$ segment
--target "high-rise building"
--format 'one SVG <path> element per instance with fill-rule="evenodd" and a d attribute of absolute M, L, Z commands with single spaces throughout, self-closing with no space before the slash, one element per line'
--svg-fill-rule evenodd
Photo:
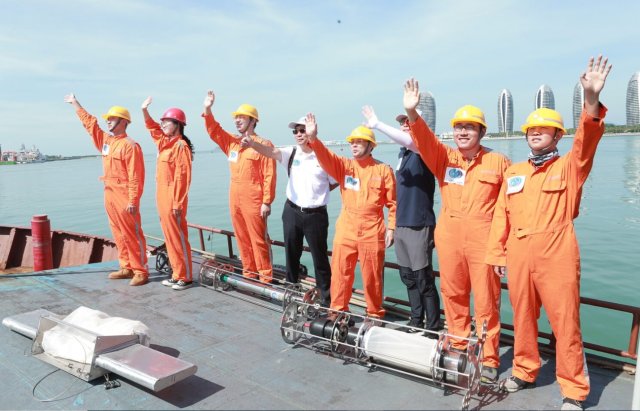
<path fill-rule="evenodd" d="M 511 92 L 507 89 L 503 89 L 500 93 L 498 101 L 498 131 L 501 133 L 513 133 L 513 100 Z"/>
<path fill-rule="evenodd" d="M 579 124 L 581 115 L 583 110 L 584 102 L 584 90 L 580 81 L 578 81 L 574 88 L 573 94 L 573 98 L 572 102 L 573 108 L 572 112 L 573 114 L 573 128 L 577 129 Z"/>
<path fill-rule="evenodd" d="M 535 101 L 535 109 L 546 108 L 555 109 L 555 101 L 553 92 L 550 87 L 546 85 L 542 85 L 536 92 Z"/>
<path fill-rule="evenodd" d="M 640 77 L 640 72 L 635 72 L 632 76 L 628 83 L 626 101 L 626 117 L 628 126 L 640 125 L 640 90 L 638 86 L 638 82 Z"/>
<path fill-rule="evenodd" d="M 421 116 L 427 124 L 431 130 L 435 133 L 436 127 L 436 107 L 435 100 L 432 94 L 427 91 L 422 91 L 420 95 L 419 103 L 417 109 L 421 111 Z"/>

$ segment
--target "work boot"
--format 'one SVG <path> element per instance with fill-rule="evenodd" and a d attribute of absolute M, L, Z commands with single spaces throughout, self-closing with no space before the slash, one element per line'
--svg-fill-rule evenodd
<path fill-rule="evenodd" d="M 136 273 L 131 280 L 129 284 L 131 286 L 139 286 L 144 285 L 148 283 L 148 274 L 144 273 Z"/>
<path fill-rule="evenodd" d="M 565 397 L 564 399 L 563 397 L 563 403 L 561 407 L 561 410 L 580 410 L 580 411 L 584 409 L 582 402 L 583 401 L 580 401 Z"/>
<path fill-rule="evenodd" d="M 498 370 L 496 367 L 484 366 L 483 367 L 481 375 L 481 382 L 488 384 L 493 384 L 497 382 L 498 380 Z"/>
<path fill-rule="evenodd" d="M 120 270 L 113 272 L 111 272 L 108 276 L 109 279 L 129 279 L 133 277 L 134 273 L 131 269 L 121 268 Z"/>
<path fill-rule="evenodd" d="M 520 379 L 512 375 L 512 376 L 505 380 L 502 385 L 503 390 L 510 393 L 514 393 L 523 389 L 532 388 L 537 384 L 534 382 L 528 382 Z"/>

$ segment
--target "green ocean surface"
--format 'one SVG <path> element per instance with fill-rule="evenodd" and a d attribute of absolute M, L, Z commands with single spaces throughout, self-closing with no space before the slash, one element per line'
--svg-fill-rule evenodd
<path fill-rule="evenodd" d="M 579 216 L 575 223 L 582 259 L 581 292 L 583 296 L 629 305 L 640 305 L 637 274 L 640 248 L 640 135 L 605 136 L 599 146 L 592 172 L 584 187 Z M 103 204 L 102 166 L 100 156 L 94 158 L 0 167 L 0 225 L 28 226 L 33 215 L 48 214 L 52 228 L 111 237 Z M 206 150 L 196 152 L 187 218 L 189 222 L 232 231 L 228 207 L 229 172 L 226 157 L 210 143 L 207 148 L 204 143 L 197 148 Z M 584 306 L 581 313 L 585 341 L 627 350 L 629 333 L 632 323 L 632 315 Z M 155 202 L 155 151 L 145 154 L 146 178 L 141 209 L 144 233 L 162 238 Z M 282 240 L 281 212 L 285 200 L 286 170 L 278 164 L 277 194 L 268 224 L 271 239 Z M 526 160 L 528 148 L 523 139 L 507 140 L 484 140 L 484 145 L 507 155 L 515 162 Z M 385 271 L 385 295 L 406 299 L 406 290 L 396 270 Z M 395 169 L 399 147 L 393 144 L 380 144 L 374 151 L 374 157 L 389 164 Z M 341 204 L 339 192 L 333 191 L 328 209 L 330 222 L 329 245 L 331 249 L 334 225 L 339 213 Z M 207 250 L 226 254 L 226 238 L 218 235 L 204 236 Z M 511 309 L 507 292 L 502 293 L 502 320 L 511 324 Z M 284 265 L 284 251 L 279 247 L 273 247 L 274 263 Z M 573 139 L 568 137 L 559 142 L 560 155 L 569 151 Z M 349 146 L 332 146 L 338 154 L 350 157 Z M 190 233 L 192 245 L 199 248 L 199 238 L 195 230 Z M 304 255 L 302 261 L 313 273 L 310 255 Z M 387 250 L 387 261 L 396 262 L 393 248 Z M 550 330 L 544 315 L 539 322 L 541 330 Z M 440 206 L 440 196 L 436 189 L 436 215 Z M 361 288 L 360 278 L 356 275 L 356 287 Z"/>

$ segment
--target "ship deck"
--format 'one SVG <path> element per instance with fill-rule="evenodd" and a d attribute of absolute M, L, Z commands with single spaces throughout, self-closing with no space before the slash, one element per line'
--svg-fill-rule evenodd
<path fill-rule="evenodd" d="M 425 382 L 347 362 L 297 346 L 286 344 L 282 339 L 279 327 L 281 315 L 276 304 L 270 309 L 236 297 L 238 291 L 222 292 L 199 286 L 183 291 L 175 291 L 160 285 L 165 276 L 152 271 L 150 284 L 140 287 L 129 287 L 126 280 L 107 280 L 106 273 L 117 268 L 117 261 L 35 273 L 0 276 L 0 311 L 2 318 L 43 308 L 58 314 L 67 314 L 79 306 L 86 306 L 116 316 L 143 321 L 150 329 L 151 347 L 197 365 L 198 373 L 157 393 L 116 376 L 121 383 L 121 387 L 105 390 L 102 378 L 86 382 L 30 356 L 31 339 L 0 326 L 0 383 L 4 392 L 0 409 L 267 409 L 460 409 L 464 392 L 447 391 Z M 561 398 L 554 374 L 555 359 L 543 356 L 543 366 L 535 388 L 508 395 L 484 386 L 470 402 L 471 409 L 560 409 Z M 587 409 L 630 409 L 634 378 L 627 373 L 590 365 L 591 394 L 585 403 Z M 511 375 L 512 347 L 502 347 L 500 377 Z"/>

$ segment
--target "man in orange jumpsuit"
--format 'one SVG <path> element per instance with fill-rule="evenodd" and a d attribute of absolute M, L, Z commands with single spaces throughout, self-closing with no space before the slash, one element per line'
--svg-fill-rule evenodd
<path fill-rule="evenodd" d="M 349 311 L 349 302 L 352 295 L 355 267 L 359 259 L 360 263 L 368 317 L 383 318 L 386 311 L 382 308 L 383 295 L 383 275 L 385 248 L 392 245 L 395 226 L 396 198 L 395 175 L 389 166 L 374 159 L 371 154 L 376 145 L 375 134 L 369 129 L 362 126 L 355 128 L 347 138 L 351 148 L 353 159 L 343 158 L 330 151 L 317 137 L 317 127 L 315 117 L 311 113 L 307 117 L 306 128 L 310 146 L 314 151 L 321 167 L 339 183 L 342 199 L 342 209 L 336 224 L 331 261 L 331 309 L 341 311 Z M 385 232 L 383 207 L 388 207 L 388 228 Z"/>
<path fill-rule="evenodd" d="M 538 348 L 538 321 L 541 304 L 545 308 L 556 342 L 556 376 L 564 399 L 562 409 L 580 409 L 589 392 L 589 378 L 584 356 L 579 318 L 580 298 L 580 260 L 573 222 L 578 215 L 582 187 L 592 167 L 597 145 L 604 132 L 604 117 L 607 109 L 599 102 L 599 96 L 611 67 L 601 55 L 595 63 L 592 57 L 585 73 L 580 78 L 584 91 L 584 107 L 571 151 L 560 158 L 556 145 L 565 132 L 562 117 L 556 111 L 544 108 L 537 110 L 530 114 L 522 128 L 531 151 L 528 161 L 515 164 L 507 170 L 492 225 L 486 261 L 494 266 L 495 273 L 502 277 L 507 267 L 509 294 L 514 312 L 514 330 L 515 338 L 512 376 L 504 382 L 504 387 L 509 393 L 533 386 L 541 366 Z"/>
<path fill-rule="evenodd" d="M 97 118 L 91 115 L 82 107 L 73 94 L 68 94 L 64 100 L 75 108 L 77 114 L 92 138 L 95 146 L 102 154 L 104 175 L 102 179 L 105 185 L 105 206 L 110 226 L 118 251 L 120 270 L 109 274 L 109 279 L 131 279 L 129 284 L 133 286 L 145 285 L 148 281 L 148 273 L 145 237 L 142 230 L 139 208 L 141 196 L 143 192 L 145 172 L 142 152 L 140 146 L 126 134 L 126 129 L 131 120 L 128 110 L 119 106 L 114 106 L 102 117 L 107 120 L 109 132 L 105 132 L 99 127 Z"/>
<path fill-rule="evenodd" d="M 420 96 L 418 82 L 411 78 L 404 86 L 404 105 L 410 121 L 411 135 L 424 162 L 437 179 L 441 194 L 442 204 L 435 231 L 435 241 L 439 264 L 441 290 L 448 333 L 467 338 L 471 332 L 470 294 L 473 290 L 476 327 L 478 334 L 486 321 L 486 340 L 483 351 L 482 381 L 487 382 L 496 382 L 498 377 L 500 320 L 500 281 L 493 273 L 492 267 L 484 262 L 487 241 L 495 205 L 509 160 L 503 155 L 491 151 L 480 144 L 487 127 L 483 112 L 476 107 L 467 105 L 458 110 L 451 121 L 457 150 L 439 141 L 416 111 Z M 453 340 L 453 348 L 466 349 L 466 340 Z"/>
<path fill-rule="evenodd" d="M 160 125 L 151 118 L 147 108 L 153 100 L 150 96 L 142 103 L 142 108 L 145 124 L 158 148 L 156 175 L 156 196 L 158 212 L 172 270 L 172 278 L 161 281 L 163 285 L 171 287 L 175 290 L 183 290 L 193 286 L 192 260 L 186 216 L 188 207 L 188 194 L 191 181 L 193 146 L 190 140 L 183 132 L 186 125 L 186 117 L 184 112 L 177 108 L 169 108 L 162 115 Z"/>
<path fill-rule="evenodd" d="M 271 142 L 256 135 L 254 131 L 259 119 L 257 110 L 252 105 L 242 104 L 233 114 L 238 135 L 233 135 L 225 131 L 214 118 L 211 109 L 215 99 L 214 93 L 209 91 L 204 102 L 204 114 L 206 129 L 211 139 L 218 145 L 228 158 L 231 173 L 230 196 L 229 202 L 232 222 L 243 266 L 244 277 L 259 278 L 263 282 L 272 282 L 272 268 L 270 250 L 270 243 L 267 230 L 267 219 L 271 211 L 271 204 L 275 197 L 276 177 L 275 160 L 262 156 L 254 150 L 240 146 L 243 137 L 250 137 L 261 144 L 273 147 Z"/>

